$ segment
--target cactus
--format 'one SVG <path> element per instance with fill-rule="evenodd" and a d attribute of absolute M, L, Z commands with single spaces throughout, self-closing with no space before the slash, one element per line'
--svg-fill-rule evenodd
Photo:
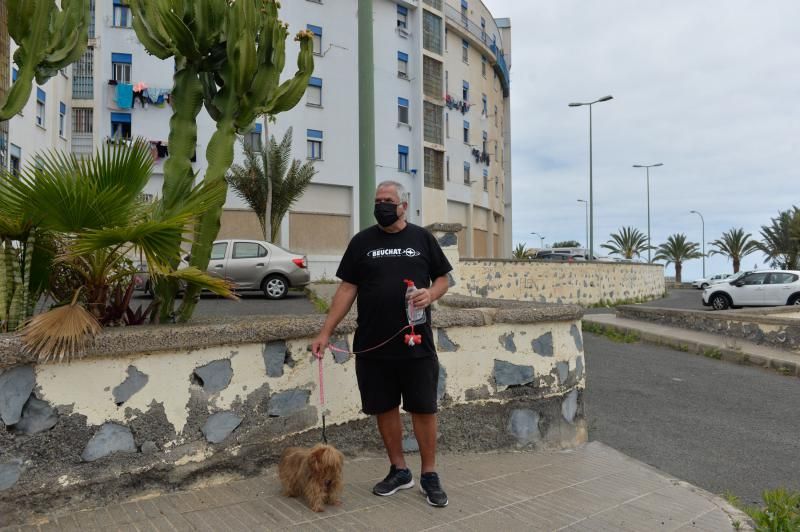
<path fill-rule="evenodd" d="M 18 76 L 8 92 L 5 101 L 0 101 L 0 121 L 9 119 L 19 112 L 26 104 L 32 90 L 34 77 L 39 86 L 43 84 L 61 69 L 78 60 L 87 46 L 88 34 L 89 0 L 61 0 L 61 10 L 57 6 L 56 0 L 8 0 L 8 32 L 19 48 L 14 52 L 14 61 L 18 66 Z"/>

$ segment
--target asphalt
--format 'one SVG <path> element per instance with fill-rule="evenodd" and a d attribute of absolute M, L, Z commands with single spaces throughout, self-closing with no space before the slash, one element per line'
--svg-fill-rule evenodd
<path fill-rule="evenodd" d="M 780 487 L 800 490 L 800 383 L 798 379 L 762 369 L 726 363 L 696 355 L 645 343 L 622 344 L 588 333 L 584 336 L 587 370 L 586 404 L 590 440 L 602 442 L 638 460 L 714 493 L 721 494 L 730 491 L 749 504 L 758 503 L 762 490 Z"/>
<path fill-rule="evenodd" d="M 701 310 L 708 311 L 711 309 L 702 305 L 702 291 L 696 289 L 678 288 L 668 290 L 666 297 L 656 299 L 642 304 L 644 306 L 691 310 Z M 603 307 L 599 308 L 587 308 L 584 314 L 600 314 L 610 312 L 613 307 Z"/>

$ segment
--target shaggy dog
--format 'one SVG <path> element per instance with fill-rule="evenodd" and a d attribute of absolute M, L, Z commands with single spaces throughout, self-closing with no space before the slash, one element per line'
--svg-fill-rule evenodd
<path fill-rule="evenodd" d="M 343 486 L 342 476 L 343 454 L 331 445 L 318 444 L 311 448 L 290 447 L 284 451 L 279 464 L 279 476 L 283 486 L 283 494 L 289 497 L 303 496 L 311 509 L 317 512 L 323 511 L 326 504 L 339 505 L 340 501 L 339 497 Z"/>

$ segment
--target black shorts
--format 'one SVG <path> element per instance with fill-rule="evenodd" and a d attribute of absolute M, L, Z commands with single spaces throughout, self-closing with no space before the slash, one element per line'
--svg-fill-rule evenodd
<path fill-rule="evenodd" d="M 363 356 L 356 356 L 356 374 L 362 402 L 362 409 L 365 414 L 372 415 L 381 414 L 399 406 L 402 398 L 403 410 L 411 413 L 430 414 L 437 412 L 437 389 L 439 373 L 438 358 L 434 356 L 419 358 L 387 359 L 373 359 Z"/>

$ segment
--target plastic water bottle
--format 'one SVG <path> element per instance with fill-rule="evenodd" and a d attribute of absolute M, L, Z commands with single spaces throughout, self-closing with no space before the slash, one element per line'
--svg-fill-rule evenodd
<path fill-rule="evenodd" d="M 418 325 L 426 322 L 426 316 L 424 308 L 415 308 L 411 296 L 417 289 L 412 280 L 404 280 L 407 286 L 406 292 L 407 312 L 408 321 L 410 325 Z"/>

